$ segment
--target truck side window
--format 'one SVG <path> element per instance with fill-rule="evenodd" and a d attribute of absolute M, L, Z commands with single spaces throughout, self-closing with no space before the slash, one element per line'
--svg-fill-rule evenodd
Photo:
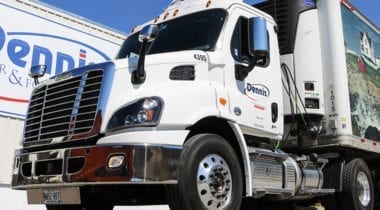
<path fill-rule="evenodd" d="M 135 33 L 127 38 L 124 42 L 118 53 L 117 58 L 118 59 L 125 58 L 129 58 L 138 57 L 141 46 L 141 44 L 138 40 L 139 33 Z"/>
<path fill-rule="evenodd" d="M 248 19 L 246 18 L 240 17 L 235 27 L 231 43 L 231 48 L 232 52 L 231 52 L 235 60 L 236 60 L 243 63 L 249 63 L 249 62 L 252 58 L 253 57 L 249 55 L 248 46 Z"/>
<path fill-rule="evenodd" d="M 248 26 L 249 22 L 248 18 L 240 17 L 235 27 L 232 38 L 231 43 L 231 52 L 235 60 L 244 63 L 248 64 L 252 60 L 253 56 L 250 55 L 248 46 L 249 46 Z M 257 60 L 257 66 L 265 67 L 268 66 L 269 62 L 269 58 L 265 57 L 259 57 L 255 59 Z"/>

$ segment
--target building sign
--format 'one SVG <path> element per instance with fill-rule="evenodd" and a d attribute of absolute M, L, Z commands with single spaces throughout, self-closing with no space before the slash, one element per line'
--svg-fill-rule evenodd
<path fill-rule="evenodd" d="M 12 19 L 4 18 L 0 18 L 0 115 L 24 118 L 27 108 L 31 92 L 34 86 L 34 80 L 28 76 L 31 66 L 42 64 L 47 65 L 47 70 L 45 76 L 42 80 L 61 73 L 70 69 L 94 63 L 104 62 L 111 59 L 116 53 L 121 43 L 115 43 L 93 35 L 70 26 L 59 23 L 41 16 L 37 15 L 0 3 L 0 13 L 5 17 L 13 17 Z"/>

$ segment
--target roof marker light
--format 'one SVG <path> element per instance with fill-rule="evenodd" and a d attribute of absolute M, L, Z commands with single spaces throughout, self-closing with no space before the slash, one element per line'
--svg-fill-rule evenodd
<path fill-rule="evenodd" d="M 163 19 L 166 20 L 169 15 L 169 13 L 166 13 Z"/>
<path fill-rule="evenodd" d="M 176 9 L 173 15 L 174 18 L 179 12 L 178 8 L 177 11 Z"/>
<path fill-rule="evenodd" d="M 207 2 L 206 7 L 207 8 L 211 6 L 212 1 L 211 0 Z"/>
<path fill-rule="evenodd" d="M 161 16 L 157 16 L 154 21 L 154 23 L 157 23 L 160 17 Z"/>

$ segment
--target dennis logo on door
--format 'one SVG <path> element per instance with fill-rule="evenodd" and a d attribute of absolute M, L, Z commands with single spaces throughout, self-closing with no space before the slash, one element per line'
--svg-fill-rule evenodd
<path fill-rule="evenodd" d="M 252 99 L 259 97 L 269 98 L 270 94 L 270 90 L 265 86 L 261 84 L 253 84 L 247 83 L 246 85 L 245 92 L 246 96 Z"/>

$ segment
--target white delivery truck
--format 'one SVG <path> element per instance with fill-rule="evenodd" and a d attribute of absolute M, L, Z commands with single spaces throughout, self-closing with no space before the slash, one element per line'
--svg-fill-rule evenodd
<path fill-rule="evenodd" d="M 13 150 L 21 144 L 12 137 L 21 135 L 31 93 L 35 85 L 32 79 L 28 77 L 30 67 L 37 64 L 47 64 L 45 79 L 70 69 L 93 63 L 105 62 L 114 58 L 120 46 L 126 37 L 123 33 L 92 22 L 37 1 L 23 0 L 0 0 L 0 7 L 0 121 L 0 146 L 2 150 L 0 157 L 2 170 L 0 172 L 0 184 L 9 186 L 10 182 L 9 171 L 12 170 Z"/>
<path fill-rule="evenodd" d="M 136 28 L 123 44 L 116 60 L 94 65 L 80 67 L 53 77 L 36 86 L 31 96 L 21 149 L 16 151 L 12 183 L 13 189 L 26 190 L 30 204 L 46 204 L 47 210 L 64 209 L 112 209 L 116 205 L 168 203 L 172 210 L 225 209 L 288 209 L 321 201 L 327 210 L 375 209 L 379 207 L 380 140 L 379 135 L 380 122 L 379 105 L 380 94 L 379 45 L 379 29 L 347 2 L 338 0 L 269 0 L 253 6 L 238 0 L 176 0 L 157 18 Z M 45 69 L 40 65 L 30 71 L 37 82 Z"/>

